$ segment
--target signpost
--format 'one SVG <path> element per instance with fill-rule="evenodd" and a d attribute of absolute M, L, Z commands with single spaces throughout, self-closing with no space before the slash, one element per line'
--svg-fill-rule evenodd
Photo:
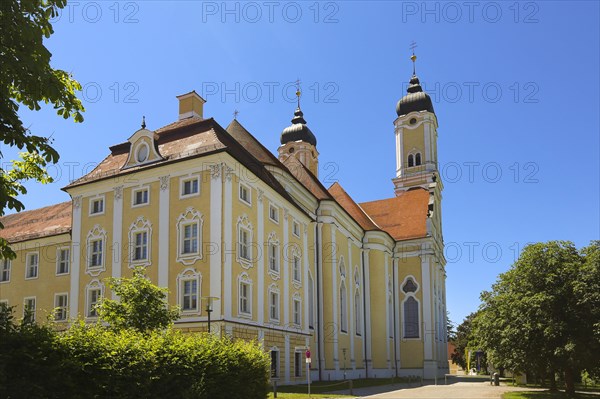
<path fill-rule="evenodd" d="M 307 370 L 307 374 L 308 394 L 310 398 L 310 382 L 311 384 L 310 377 L 310 371 L 311 359 L 311 355 L 310 348 L 308 348 L 305 353 L 306 359 Z"/>

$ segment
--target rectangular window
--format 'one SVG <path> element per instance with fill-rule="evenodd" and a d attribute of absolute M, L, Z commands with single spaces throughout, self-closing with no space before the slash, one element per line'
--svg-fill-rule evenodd
<path fill-rule="evenodd" d="M 191 178 L 187 178 L 182 180 L 181 183 L 181 197 L 185 197 L 197 195 L 199 192 L 199 179 L 198 177 L 195 177 Z"/>
<path fill-rule="evenodd" d="M 198 311 L 198 282 L 195 278 L 191 280 L 182 280 L 182 291 L 181 305 L 183 311 Z"/>
<path fill-rule="evenodd" d="M 294 236 L 299 237 L 300 235 L 300 229 L 299 224 L 297 221 L 293 221 L 292 226 L 292 232 Z"/>
<path fill-rule="evenodd" d="M 133 193 L 133 206 L 138 206 L 148 204 L 149 200 L 149 192 L 148 188 L 144 188 L 142 189 L 134 190 Z"/>
<path fill-rule="evenodd" d="M 276 207 L 272 205 L 270 205 L 269 208 L 269 217 L 273 222 L 278 223 L 279 221 L 279 209 Z"/>
<path fill-rule="evenodd" d="M 293 304 L 293 318 L 294 324 L 299 325 L 301 325 L 301 304 L 300 300 L 296 299 L 294 299 Z"/>
<path fill-rule="evenodd" d="M 148 260 L 147 248 L 148 250 L 148 234 L 146 230 L 142 232 L 138 232 L 134 234 L 134 249 L 133 260 L 135 261 Z"/>
<path fill-rule="evenodd" d="M 240 313 L 247 314 L 251 314 L 250 305 L 250 285 L 244 282 L 240 282 L 239 299 L 240 303 L 239 304 L 239 309 Z"/>
<path fill-rule="evenodd" d="M 103 248 L 103 239 L 97 239 L 90 241 L 89 253 L 90 251 L 89 260 L 89 266 L 90 268 L 102 266 Z"/>
<path fill-rule="evenodd" d="M 58 249 L 57 258 L 57 269 L 56 274 L 65 274 L 69 273 L 70 254 L 70 250 L 68 249 Z"/>
<path fill-rule="evenodd" d="M 0 282 L 8 282 L 10 281 L 11 261 L 12 260 L 7 259 L 4 259 L 0 260 Z"/>
<path fill-rule="evenodd" d="M 240 200 L 241 200 L 248 204 L 252 204 L 251 203 L 250 189 L 246 186 L 241 183 L 240 182 L 239 189 L 239 196 Z"/>
<path fill-rule="evenodd" d="M 66 321 L 68 312 L 68 294 L 56 294 L 54 303 L 55 311 L 55 321 Z"/>
<path fill-rule="evenodd" d="M 97 306 L 100 300 L 101 296 L 101 289 L 99 288 L 88 289 L 88 296 L 87 317 L 93 318 L 98 316 Z"/>
<path fill-rule="evenodd" d="M 35 321 L 36 317 L 36 298 L 34 297 L 28 297 L 30 298 L 25 298 L 24 303 L 23 317 L 28 321 Z"/>
<path fill-rule="evenodd" d="M 99 214 L 103 214 L 104 212 L 104 198 L 99 198 L 91 200 L 90 205 L 90 215 Z"/>
<path fill-rule="evenodd" d="M 293 280 L 299 282 L 301 281 L 301 266 L 300 259 L 298 256 L 294 256 L 293 261 Z"/>
<path fill-rule="evenodd" d="M 271 378 L 278 378 L 279 376 L 279 351 L 273 350 L 271 352 Z"/>
<path fill-rule="evenodd" d="M 250 260 L 250 234 L 246 229 L 240 228 L 239 235 L 239 257 L 246 260 Z"/>
<path fill-rule="evenodd" d="M 297 377 L 301 377 L 302 375 L 302 367 L 303 369 L 302 360 L 302 352 L 295 352 L 294 355 L 294 376 Z"/>
<path fill-rule="evenodd" d="M 198 223 L 192 223 L 188 224 L 182 226 L 183 231 L 182 254 L 193 254 L 198 253 Z"/>
<path fill-rule="evenodd" d="M 279 272 L 279 246 L 276 244 L 269 244 L 269 269 L 275 272 Z"/>
<path fill-rule="evenodd" d="M 279 319 L 279 294 L 275 292 L 270 292 L 270 319 L 273 320 L 278 321 Z"/>
<path fill-rule="evenodd" d="M 39 260 L 39 254 L 37 253 L 29 253 L 31 254 L 27 254 L 26 271 L 26 278 L 28 279 L 33 278 L 37 278 L 38 276 Z"/>

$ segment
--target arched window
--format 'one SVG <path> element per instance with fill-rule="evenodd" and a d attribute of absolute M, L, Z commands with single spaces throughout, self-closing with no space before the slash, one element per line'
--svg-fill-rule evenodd
<path fill-rule="evenodd" d="M 419 338 L 419 308 L 417 300 L 413 296 L 409 296 L 404 303 L 404 338 Z"/>
<path fill-rule="evenodd" d="M 340 284 L 340 330 L 343 332 L 347 332 L 347 298 L 345 282 L 343 279 Z"/>
<path fill-rule="evenodd" d="M 413 167 L 414 165 L 414 161 L 413 154 L 409 154 L 408 157 L 408 167 Z"/>
<path fill-rule="evenodd" d="M 356 335 L 361 335 L 361 326 L 362 322 L 361 313 L 361 303 L 360 292 L 358 288 L 357 287 L 354 297 L 354 301 L 355 331 Z"/>
<path fill-rule="evenodd" d="M 403 286 L 402 288 L 404 293 L 413 293 L 417 291 L 417 287 L 413 279 L 412 278 L 408 278 L 406 282 Z"/>
<path fill-rule="evenodd" d="M 415 158 L 415 166 L 417 166 L 421 165 L 421 153 L 416 153 Z"/>

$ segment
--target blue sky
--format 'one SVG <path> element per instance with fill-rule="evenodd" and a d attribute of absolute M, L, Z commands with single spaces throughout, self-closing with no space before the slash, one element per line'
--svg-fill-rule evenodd
<path fill-rule="evenodd" d="M 303 90 L 302 107 L 307 121 L 318 140 L 322 180 L 327 186 L 337 180 L 358 202 L 392 197 L 395 162 L 393 125 L 396 101 L 403 95 L 412 71 L 409 45 L 417 41 L 417 74 L 432 97 L 439 124 L 439 160 L 445 188 L 443 195 L 443 223 L 447 260 L 447 300 L 452 320 L 459 322 L 478 306 L 480 291 L 489 288 L 498 274 L 508 269 L 525 243 L 558 239 L 572 240 L 580 247 L 600 237 L 599 114 L 599 3 L 594 1 L 482 2 L 361 1 L 309 2 L 73 1 L 55 22 L 55 34 L 47 42 L 54 67 L 68 70 L 84 85 L 85 123 L 77 124 L 57 118 L 50 108 L 37 113 L 21 112 L 26 123 L 36 134 L 52 134 L 61 156 L 59 165 L 49 169 L 56 182 L 47 186 L 29 185 L 29 194 L 22 199 L 28 210 L 68 199 L 62 188 L 108 155 L 108 146 L 125 141 L 139 126 L 143 114 L 151 130 L 177 120 L 177 96 L 194 89 L 208 100 L 204 113 L 226 127 L 237 108 L 239 121 L 275 153 L 282 128 L 288 126 L 294 110 L 292 82 L 300 78 Z"/>

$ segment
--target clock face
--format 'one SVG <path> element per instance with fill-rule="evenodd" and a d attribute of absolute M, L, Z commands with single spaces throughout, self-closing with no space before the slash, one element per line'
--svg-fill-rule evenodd
<path fill-rule="evenodd" d="M 138 162 L 140 163 L 145 162 L 148 158 L 148 153 L 149 153 L 147 145 L 141 144 L 138 148 L 136 157 Z"/>

